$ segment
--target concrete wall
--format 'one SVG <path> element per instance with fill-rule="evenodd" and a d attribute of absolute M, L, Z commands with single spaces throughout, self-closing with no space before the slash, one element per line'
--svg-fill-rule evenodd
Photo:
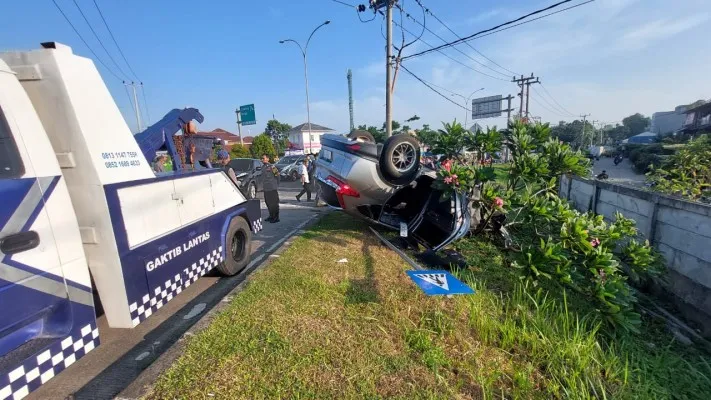
<path fill-rule="evenodd" d="M 592 211 L 612 220 L 616 211 L 636 221 L 640 233 L 652 243 L 665 257 L 669 271 L 667 290 L 671 293 L 685 316 L 703 326 L 705 336 L 711 336 L 711 206 L 687 201 L 655 193 L 624 186 L 598 181 L 579 178 L 562 177 L 559 189 L 560 196 L 566 198 L 580 211 Z"/>

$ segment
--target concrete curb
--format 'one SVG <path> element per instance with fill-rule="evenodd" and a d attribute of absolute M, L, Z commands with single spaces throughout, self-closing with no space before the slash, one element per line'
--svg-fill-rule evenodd
<path fill-rule="evenodd" d="M 186 338 L 195 335 L 210 325 L 219 312 L 223 311 L 229 304 L 234 296 L 238 294 L 248 285 L 247 277 L 245 279 L 220 300 L 220 302 L 204 315 L 167 350 L 161 355 L 130 384 L 115 397 L 116 400 L 138 400 L 150 394 L 156 381 L 160 375 L 172 365 L 183 352 L 186 344 Z M 258 256 L 245 268 L 246 277 L 267 267 L 291 246 L 294 239 L 300 236 L 311 226 L 318 222 L 325 214 L 314 216 L 294 229 L 290 234 Z"/>

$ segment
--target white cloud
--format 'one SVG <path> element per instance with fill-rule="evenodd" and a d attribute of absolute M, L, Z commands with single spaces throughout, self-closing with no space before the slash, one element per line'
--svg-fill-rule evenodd
<path fill-rule="evenodd" d="M 696 15 L 690 15 L 684 18 L 678 19 L 660 19 L 643 24 L 628 31 L 623 35 L 618 45 L 620 49 L 640 49 L 649 46 L 655 41 L 662 39 L 668 38 L 691 29 L 701 24 L 709 19 L 709 13 L 703 13 Z"/>

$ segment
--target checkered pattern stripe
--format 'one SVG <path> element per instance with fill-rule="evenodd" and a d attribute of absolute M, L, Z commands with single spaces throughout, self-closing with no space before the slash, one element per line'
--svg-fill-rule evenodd
<path fill-rule="evenodd" d="M 257 233 L 263 229 L 262 217 L 252 222 L 253 233 Z"/>
<path fill-rule="evenodd" d="M 72 364 L 99 345 L 99 333 L 95 323 L 91 323 L 76 331 L 62 340 L 58 340 L 49 347 L 37 355 L 27 358 L 22 365 L 11 371 L 6 375 L 0 377 L 0 400 L 10 399 L 15 400 L 23 398 Z"/>
<path fill-rule="evenodd" d="M 129 309 L 132 321 L 134 327 L 149 317 L 189 286 L 206 273 L 211 270 L 223 261 L 222 245 L 218 249 L 214 250 L 191 265 L 190 267 L 183 270 L 184 274 L 177 274 L 172 278 L 167 281 L 161 286 L 154 289 L 152 293 L 145 294 L 140 300 L 129 305 Z"/>

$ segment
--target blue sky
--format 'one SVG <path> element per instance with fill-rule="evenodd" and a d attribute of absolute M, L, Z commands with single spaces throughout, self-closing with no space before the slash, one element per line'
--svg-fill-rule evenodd
<path fill-rule="evenodd" d="M 234 109 L 243 104 L 255 103 L 258 124 L 247 128 L 254 134 L 261 132 L 270 116 L 295 125 L 306 121 L 302 59 L 295 45 L 278 43 L 280 39 L 291 38 L 304 42 L 313 28 L 326 20 L 333 21 L 316 34 L 309 47 L 311 121 L 345 132 L 349 126 L 346 69 L 353 69 L 356 124 L 381 125 L 384 120 L 384 40 L 381 35 L 381 18 L 361 24 L 354 10 L 329 0 L 273 1 L 97 0 L 128 60 L 145 85 L 151 123 L 173 108 L 191 106 L 199 108 L 206 118 L 200 129 L 209 130 L 219 127 L 236 133 Z M 532 91 L 531 112 L 545 121 L 573 120 L 570 114 L 590 113 L 595 120 L 613 122 L 637 111 L 648 115 L 700 99 L 711 99 L 711 82 L 707 75 L 711 57 L 705 38 L 711 18 L 707 0 L 599 0 L 578 8 L 471 42 L 475 48 L 507 69 L 527 75 L 534 71 L 565 111 L 559 109 L 540 86 Z M 0 27 L 0 49 L 34 49 L 42 41 L 58 41 L 73 47 L 75 53 L 94 58 L 49 0 L 29 0 L 3 4 L 3 23 Z M 503 78 L 504 82 L 481 75 L 437 53 L 408 60 L 406 67 L 429 82 L 465 96 L 482 87 L 481 96 L 516 94 L 518 88 L 504 78 L 452 49 L 445 52 L 462 63 Z M 422 2 L 462 37 L 555 2 L 554 0 L 484 1 L 459 0 Z M 394 118 L 401 121 L 415 114 L 421 117 L 412 127 L 427 123 L 438 128 L 442 121 L 463 120 L 465 111 L 441 98 L 407 75 L 401 73 L 396 84 Z M 129 72 L 104 28 L 92 0 L 76 0 L 123 71 Z M 71 0 L 57 0 L 92 48 L 112 69 L 118 72 L 94 38 Z M 130 127 L 135 130 L 135 118 L 122 84 L 97 62 L 97 65 Z M 427 18 L 427 27 L 449 41 L 455 38 L 433 18 Z M 459 49 L 482 64 L 508 74 L 464 45 Z M 420 21 L 423 15 L 413 0 L 399 0 Z M 443 43 L 428 32 L 421 38 L 432 46 Z M 404 55 L 428 48 L 420 41 L 406 50 Z M 405 20 L 406 29 L 419 33 L 419 26 Z M 503 119 L 485 119 L 482 124 L 503 124 Z M 464 100 L 441 90 L 460 104 Z"/>

